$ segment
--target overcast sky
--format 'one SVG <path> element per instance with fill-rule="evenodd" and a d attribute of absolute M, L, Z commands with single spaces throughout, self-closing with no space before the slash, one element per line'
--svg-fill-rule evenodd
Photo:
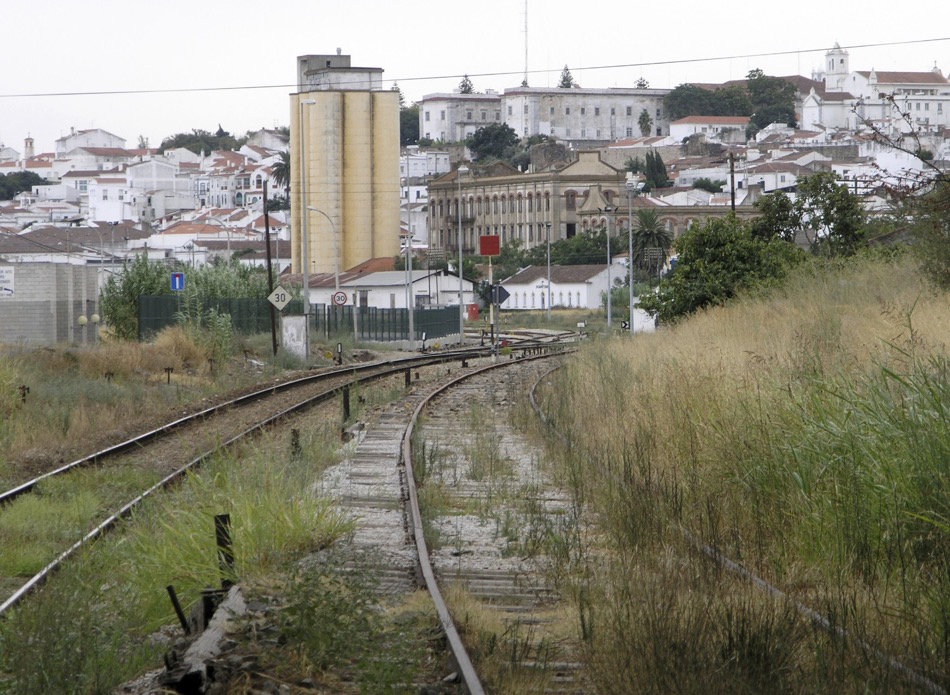
<path fill-rule="evenodd" d="M 154 147 L 171 134 L 221 126 L 234 134 L 287 124 L 297 55 L 341 52 L 351 55 L 353 66 L 383 68 L 387 87 L 397 81 L 409 103 L 433 92 L 451 91 L 467 73 L 478 91 L 517 87 L 524 76 L 526 50 L 530 86 L 556 86 L 565 63 L 583 88 L 629 87 L 642 75 L 654 87 L 671 88 L 686 82 L 718 82 L 741 78 L 758 66 L 770 75 L 810 74 L 835 42 L 849 49 L 851 69 L 926 71 L 937 65 L 946 75 L 950 67 L 950 2 L 929 0 L 912 11 L 878 10 L 883 4 L 809 0 L 781 4 L 681 1 L 667 5 L 623 0 L 602 0 L 591 4 L 553 0 L 527 0 L 527 40 L 524 0 L 424 3 L 389 0 L 99 0 L 89 3 L 72 0 L 4 1 L 1 7 L 0 142 L 22 152 L 24 137 L 33 136 L 37 152 L 53 151 L 55 140 L 75 129 L 102 128 L 126 139 L 130 148 L 144 135 Z M 82 94 L 130 90 L 196 90 L 131 94 Z"/>

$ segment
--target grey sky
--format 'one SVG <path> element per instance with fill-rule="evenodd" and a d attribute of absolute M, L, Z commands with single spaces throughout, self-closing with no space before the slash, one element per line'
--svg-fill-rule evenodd
<path fill-rule="evenodd" d="M 36 0 L 31 3 L 2 3 L 3 68 L 0 72 L 0 142 L 22 151 L 24 136 L 33 135 L 38 152 L 52 151 L 55 139 L 75 129 L 99 127 L 125 138 L 132 148 L 141 134 L 155 147 L 168 135 L 197 128 L 215 131 L 219 123 L 232 133 L 287 124 L 296 55 L 333 52 L 338 48 L 352 56 L 354 66 L 383 67 L 387 86 L 396 80 L 409 102 L 429 93 L 453 90 L 466 72 L 478 91 L 518 86 L 525 70 L 525 0 L 486 0 L 435 4 L 371 0 L 227 0 L 161 0 L 99 0 L 93 4 L 68 0 Z M 555 86 L 565 63 L 583 87 L 630 86 L 641 74 L 655 87 L 672 87 L 685 82 L 716 82 L 741 78 L 756 66 L 773 75 L 810 74 L 822 62 L 823 52 L 837 41 L 844 46 L 939 39 L 922 43 L 849 49 L 851 69 L 925 71 L 935 66 L 950 72 L 950 3 L 928 1 L 911 14 L 875 12 L 876 3 L 854 4 L 811 0 L 773 6 L 732 1 L 714 6 L 693 0 L 670 3 L 667 15 L 655 5 L 617 0 L 589 4 L 556 0 L 528 0 L 528 82 L 533 86 Z M 12 97 L 22 94 L 249 87 L 271 88 L 127 95 Z M 713 57 L 782 54 L 703 61 Z"/>

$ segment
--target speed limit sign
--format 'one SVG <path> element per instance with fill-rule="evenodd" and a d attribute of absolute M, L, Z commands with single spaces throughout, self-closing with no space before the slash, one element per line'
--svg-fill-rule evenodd
<path fill-rule="evenodd" d="M 347 293 L 340 291 L 338 291 L 333 294 L 332 300 L 334 305 L 345 305 L 347 302 Z"/>

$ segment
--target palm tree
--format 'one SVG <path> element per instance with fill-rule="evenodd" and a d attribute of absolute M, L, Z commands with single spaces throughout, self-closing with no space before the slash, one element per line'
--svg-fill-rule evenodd
<path fill-rule="evenodd" d="M 637 211 L 637 218 L 636 227 L 633 232 L 634 236 L 634 258 L 638 259 L 637 264 L 638 268 L 650 270 L 651 275 L 657 274 L 665 261 L 672 244 L 672 238 L 669 232 L 660 221 L 656 210 L 644 208 Z M 646 249 L 659 249 L 659 252 L 653 251 L 648 253 Z"/>
<path fill-rule="evenodd" d="M 285 190 L 289 187 L 291 179 L 291 168 L 290 153 L 285 150 L 280 152 L 280 161 L 274 163 L 271 168 L 271 176 L 277 189 Z"/>

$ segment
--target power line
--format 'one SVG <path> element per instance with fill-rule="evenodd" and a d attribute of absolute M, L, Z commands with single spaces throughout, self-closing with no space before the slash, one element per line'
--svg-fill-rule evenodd
<path fill-rule="evenodd" d="M 216 92 L 281 89 L 295 89 L 300 86 L 295 83 L 223 86 L 182 88 L 110 90 L 62 92 L 47 92 L 0 94 L 1 99 L 94 96 L 133 95 Z M 711 57 L 637 62 L 633 63 L 613 64 L 571 68 L 572 72 L 667 66 L 741 59 L 772 57 L 827 51 L 827 47 L 742 54 L 734 54 Z M 839 46 L 844 50 L 914 45 L 950 41 L 950 37 L 934 38 L 887 42 L 856 44 Z M 545 74 L 558 71 L 549 69 L 527 70 L 475 73 L 468 73 L 469 78 L 502 77 L 510 77 L 531 74 Z M 448 74 L 410 77 L 399 77 L 385 81 L 394 83 L 459 79 L 464 75 Z"/>

